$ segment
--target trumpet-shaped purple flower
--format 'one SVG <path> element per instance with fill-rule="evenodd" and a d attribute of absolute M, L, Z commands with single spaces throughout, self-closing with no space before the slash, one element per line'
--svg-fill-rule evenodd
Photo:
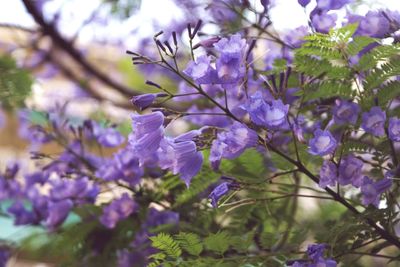
<path fill-rule="evenodd" d="M 199 42 L 196 46 L 201 46 L 205 48 L 210 48 L 214 46 L 214 44 L 218 42 L 221 38 L 217 36 L 213 37 L 210 38 L 206 39 L 205 39 Z"/>
<path fill-rule="evenodd" d="M 124 193 L 121 198 L 117 199 L 113 201 L 107 206 L 103 208 L 103 213 L 100 218 L 100 222 L 105 226 L 110 229 L 114 228 L 119 221 L 125 219 L 139 208 L 135 201 L 129 197 L 127 193 Z"/>
<path fill-rule="evenodd" d="M 361 187 L 362 199 L 362 204 L 365 205 L 369 205 L 371 204 L 377 207 L 378 207 L 381 194 L 390 188 L 392 184 L 392 180 L 385 178 L 376 182 L 372 181 L 371 179 L 366 176 L 364 176 Z"/>
<path fill-rule="evenodd" d="M 310 147 L 309 152 L 310 154 L 323 156 L 326 155 L 331 154 L 333 153 L 337 146 L 337 142 L 336 140 L 328 130 L 321 130 L 319 129 L 314 132 L 314 138 L 310 139 L 309 144 Z"/>
<path fill-rule="evenodd" d="M 386 113 L 379 107 L 375 107 L 377 106 L 371 108 L 369 112 L 364 112 L 362 115 L 362 122 L 361 126 L 366 132 L 371 134 L 375 136 L 381 136 L 385 135 L 385 131 L 384 127 L 386 119 Z"/>
<path fill-rule="evenodd" d="M 334 186 L 338 178 L 337 177 L 337 168 L 335 164 L 331 161 L 325 160 L 322 165 L 320 171 L 320 177 L 319 186 L 322 188 L 324 188 L 328 186 Z"/>
<path fill-rule="evenodd" d="M 234 83 L 240 80 L 244 76 L 245 70 L 244 61 L 244 57 L 246 42 L 239 34 L 235 34 L 229 38 L 231 39 L 223 38 L 214 45 L 215 49 L 221 53 L 216 63 L 217 75 L 218 75 L 219 83 L 225 84 Z"/>
<path fill-rule="evenodd" d="M 200 84 L 210 84 L 215 82 L 216 80 L 217 74 L 215 69 L 211 66 L 211 62 L 209 57 L 205 55 L 203 55 L 198 57 L 196 61 L 191 61 L 189 62 L 187 67 L 183 72 L 190 77 L 195 81 Z"/>
<path fill-rule="evenodd" d="M 224 182 L 222 183 L 213 189 L 213 190 L 208 197 L 210 200 L 211 198 L 211 203 L 214 208 L 217 208 L 219 199 L 228 193 L 230 189 L 229 184 L 228 182 Z"/>
<path fill-rule="evenodd" d="M 380 10 L 378 11 L 369 11 L 365 16 L 353 15 L 349 15 L 348 18 L 349 23 L 354 23 L 358 22 L 358 26 L 356 34 L 361 35 L 365 35 L 376 38 L 384 38 L 386 34 L 391 33 L 391 24 L 388 19 L 390 16 L 390 12 Z M 394 21 L 392 17 L 390 19 Z M 395 31 L 397 30 L 392 30 Z"/>
<path fill-rule="evenodd" d="M 50 229 L 54 229 L 60 225 L 64 222 L 73 206 L 73 202 L 68 199 L 67 199 L 57 202 L 51 202 L 48 204 L 47 213 L 47 217 L 45 221 L 45 225 Z"/>
<path fill-rule="evenodd" d="M 338 173 L 338 181 L 340 185 L 346 185 L 351 184 L 356 187 L 360 187 L 361 185 L 363 176 L 362 173 L 363 162 L 359 159 L 350 154 L 344 157 L 343 157 L 340 163 Z"/>
<path fill-rule="evenodd" d="M 389 119 L 388 133 L 389 137 L 392 141 L 399 142 L 400 142 L 400 119 L 397 118 L 397 117 L 393 117 Z"/>
<path fill-rule="evenodd" d="M 158 150 L 159 164 L 163 169 L 170 169 L 173 174 L 179 174 L 181 178 L 186 184 L 189 187 L 191 179 L 200 171 L 203 161 L 203 157 L 201 152 L 197 151 L 196 144 L 192 141 L 174 142 L 174 140 L 165 138 L 161 143 L 160 149 Z"/>
<path fill-rule="evenodd" d="M 221 158 L 232 159 L 236 158 L 242 154 L 247 148 L 254 147 L 256 146 L 258 138 L 257 134 L 246 126 L 236 121 L 230 128 L 225 131 L 218 134 L 217 139 L 213 141 L 209 157 L 211 164 L 214 169 L 218 169 L 220 162 Z"/>
<path fill-rule="evenodd" d="M 279 129 L 285 129 L 288 127 L 287 116 L 289 109 L 289 105 L 284 105 L 281 100 L 272 100 L 270 105 L 264 101 L 260 92 L 257 92 L 256 94 L 250 97 L 250 102 L 246 107 L 251 119 L 255 124 L 276 130 Z"/>
<path fill-rule="evenodd" d="M 161 112 L 157 111 L 149 114 L 143 115 L 138 115 L 136 114 L 132 115 L 132 125 L 133 131 L 129 137 L 129 142 L 133 151 L 142 158 L 150 155 L 156 152 L 160 145 L 161 140 L 164 138 L 164 126 L 163 128 L 164 117 Z"/>
<path fill-rule="evenodd" d="M 168 95 L 164 93 L 157 93 L 151 94 L 151 93 L 149 94 L 143 94 L 136 96 L 134 96 L 131 100 L 131 101 L 133 105 L 141 110 L 145 109 L 153 104 L 157 97 L 164 97 Z"/>
<path fill-rule="evenodd" d="M 360 111 L 360 107 L 355 103 L 344 100 L 337 100 L 335 105 L 333 109 L 333 114 L 334 122 L 337 124 L 343 124 L 348 123 L 355 124 L 357 121 L 358 115 Z"/>

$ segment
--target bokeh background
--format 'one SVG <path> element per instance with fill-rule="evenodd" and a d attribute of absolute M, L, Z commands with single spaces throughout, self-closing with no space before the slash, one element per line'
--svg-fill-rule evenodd
<path fill-rule="evenodd" d="M 150 45 L 153 35 L 162 29 L 167 33 L 174 31 L 184 31 L 188 22 L 195 23 L 197 16 L 208 22 L 207 11 L 202 7 L 195 7 L 205 1 L 155 0 L 40 0 L 36 1 L 0 0 L 0 94 L 2 105 L 0 112 L 0 169 L 12 161 L 18 159 L 27 171 L 34 167 L 29 159 L 32 148 L 24 139 L 20 127 L 22 113 L 18 111 L 19 107 L 25 106 L 40 111 L 49 111 L 61 108 L 68 116 L 79 117 L 104 118 L 120 125 L 123 131 L 129 132 L 129 114 L 133 109 L 129 100 L 135 93 L 154 90 L 144 82 L 149 79 L 162 83 L 165 88 L 176 91 L 176 85 L 171 78 L 150 68 L 133 66 L 125 50 L 143 51 L 148 54 L 154 48 Z M 298 5 L 296 0 L 275 0 L 271 12 L 271 18 L 274 23 L 274 30 L 279 34 L 307 23 L 307 12 L 315 7 L 310 4 L 305 11 Z M 31 227 L 15 227 L 9 219 L 0 217 L 0 239 L 18 242 L 32 233 L 42 229 Z M 400 2 L 396 0 L 364 1 L 357 1 L 349 7 L 361 15 L 373 9 L 384 8 L 400 11 Z M 17 255 L 8 266 L 49 266 L 49 264 L 26 261 L 23 254 Z M 220 35 L 219 26 L 209 23 L 201 29 L 204 35 Z M 170 129 L 176 131 L 185 131 L 188 126 L 178 120 Z M 56 153 L 60 149 L 54 145 L 41 148 L 48 153 Z M 26 8 L 30 5 L 37 7 L 42 11 L 36 14 Z M 318 208 L 307 202 L 309 211 Z M 342 10 L 340 16 L 344 16 L 346 11 Z M 257 6 L 258 0 L 253 0 Z M 188 41 L 183 39 L 184 45 Z"/>

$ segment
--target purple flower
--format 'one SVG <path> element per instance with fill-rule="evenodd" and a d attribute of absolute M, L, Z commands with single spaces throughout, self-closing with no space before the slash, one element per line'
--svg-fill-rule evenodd
<path fill-rule="evenodd" d="M 325 160 L 322 165 L 320 171 L 320 177 L 319 186 L 322 188 L 324 188 L 328 186 L 334 186 L 338 178 L 337 177 L 337 168 L 335 164 L 331 161 Z"/>
<path fill-rule="evenodd" d="M 99 189 L 96 185 L 90 183 L 88 177 L 83 177 L 78 179 L 65 179 L 51 180 L 50 183 L 52 187 L 50 191 L 50 198 L 54 201 L 59 201 L 68 199 L 72 199 L 84 201 L 88 200 L 92 202 L 94 201 Z"/>
<path fill-rule="evenodd" d="M 309 244 L 307 248 L 307 253 L 308 257 L 314 261 L 318 261 L 319 258 L 323 257 L 323 255 L 326 249 L 327 245 L 325 244 Z"/>
<path fill-rule="evenodd" d="M 399 142 L 400 140 L 400 119 L 399 119 L 396 117 L 392 117 L 389 119 L 389 123 L 388 130 L 389 137 L 392 141 Z"/>
<path fill-rule="evenodd" d="M 73 206 L 73 204 L 71 200 L 68 199 L 57 202 L 50 202 L 48 205 L 48 211 L 47 209 L 48 214 L 46 220 L 45 219 L 45 224 L 48 228 L 53 229 L 60 225 L 64 222 Z"/>
<path fill-rule="evenodd" d="M 159 162 L 160 167 L 164 169 L 170 169 L 173 174 L 179 174 L 181 178 L 186 184 L 189 187 L 191 179 L 200 171 L 203 161 L 203 157 L 201 152 L 197 151 L 196 144 L 192 141 L 175 142 L 174 140 L 169 139 L 165 138 L 161 143 L 160 148 L 158 152 Z"/>
<path fill-rule="evenodd" d="M 319 13 L 321 14 L 316 14 L 311 17 L 311 21 L 317 32 L 326 33 L 328 33 L 330 29 L 334 27 L 336 25 L 337 15 L 335 14 Z"/>
<path fill-rule="evenodd" d="M 384 127 L 386 119 L 386 115 L 384 111 L 379 107 L 375 106 L 371 108 L 369 112 L 364 112 L 362 115 L 362 122 L 361 126 L 366 132 L 371 134 L 375 136 L 381 136 L 385 135 L 385 131 Z"/>
<path fill-rule="evenodd" d="M 291 261 L 287 264 L 292 267 L 336 267 L 337 265 L 336 261 L 335 261 L 331 259 L 325 259 L 323 256 L 327 246 L 326 244 L 312 244 L 308 246 L 307 251 L 307 255 L 309 259 L 310 260 L 301 260 Z"/>
<path fill-rule="evenodd" d="M 283 36 L 283 40 L 288 44 L 294 47 L 295 48 L 300 48 L 301 46 L 304 42 L 304 38 L 309 32 L 309 28 L 305 26 L 301 26 L 289 31 Z M 291 60 L 291 56 L 287 55 L 284 57 L 289 61 Z M 296 90 L 298 89 L 297 87 Z"/>
<path fill-rule="evenodd" d="M 234 83 L 238 81 L 243 77 L 245 72 L 244 59 L 244 55 L 246 44 L 245 38 L 243 40 L 239 34 L 235 34 L 229 38 L 231 39 L 223 38 L 213 46 L 220 54 L 216 63 L 217 75 L 218 75 L 219 83 L 225 84 Z"/>
<path fill-rule="evenodd" d="M 260 92 L 257 92 L 256 94 L 250 97 L 250 103 L 246 107 L 251 119 L 255 124 L 276 130 L 279 129 L 285 129 L 288 127 L 287 116 L 289 109 L 289 105 L 284 105 L 281 100 L 272 100 L 270 105 L 264 101 Z"/>
<path fill-rule="evenodd" d="M 164 224 L 171 224 L 171 225 L 180 223 L 179 222 L 179 214 L 175 212 L 166 210 L 164 211 L 159 211 L 153 208 L 150 208 L 148 212 L 146 221 L 143 226 L 149 228 L 157 227 L 158 226 Z"/>
<path fill-rule="evenodd" d="M 343 157 L 340 163 L 338 173 L 338 181 L 340 185 L 346 185 L 351 184 L 356 187 L 360 187 L 361 185 L 363 176 L 362 173 L 363 162 L 359 159 L 350 154 L 344 157 Z"/>
<path fill-rule="evenodd" d="M 343 100 L 337 100 L 333 109 L 333 114 L 334 122 L 337 124 L 343 124 L 347 123 L 354 124 L 357 122 L 358 115 L 360 111 L 360 107 L 355 103 L 349 101 Z"/>
<path fill-rule="evenodd" d="M 17 225 L 37 224 L 39 220 L 38 220 L 37 216 L 33 212 L 26 209 L 21 201 L 16 201 L 6 210 L 15 217 L 14 224 Z"/>
<path fill-rule="evenodd" d="M 302 7 L 306 7 L 310 2 L 312 0 L 298 0 L 298 2 Z"/>
<path fill-rule="evenodd" d="M 136 96 L 134 96 L 131 100 L 132 104 L 137 107 L 141 110 L 145 109 L 153 104 L 157 97 L 164 97 L 168 95 L 164 93 L 155 93 L 151 94 L 151 93 L 149 94 L 143 94 Z"/>
<path fill-rule="evenodd" d="M 154 153 L 159 148 L 161 140 L 164 138 L 164 130 L 163 126 L 164 118 L 163 114 L 159 111 L 144 115 L 132 114 L 132 125 L 133 131 L 129 137 L 129 142 L 134 152 L 135 153 L 142 158 L 150 155 Z"/>
<path fill-rule="evenodd" d="M 127 193 L 124 193 L 121 198 L 117 199 L 113 201 L 107 206 L 103 208 L 103 213 L 100 218 L 100 222 L 105 226 L 110 229 L 114 228 L 119 221 L 127 218 L 127 217 L 138 209 L 138 205 L 131 199 Z"/>
<path fill-rule="evenodd" d="M 313 155 L 317 155 L 322 156 L 326 155 L 331 154 L 333 153 L 337 146 L 337 142 L 336 140 L 328 130 L 321 130 L 319 129 L 314 132 L 314 138 L 310 139 L 309 143 L 310 149 L 309 148 L 309 153 Z"/>
<path fill-rule="evenodd" d="M 382 11 L 369 11 L 365 16 L 353 15 L 349 15 L 348 18 L 349 23 L 354 23 L 358 22 L 358 27 L 356 33 L 358 35 L 365 35 L 376 38 L 383 38 L 390 30 L 390 23 L 387 18 Z"/>
<path fill-rule="evenodd" d="M 121 145 L 125 140 L 125 139 L 120 132 L 119 132 L 114 128 L 101 128 L 101 130 L 96 134 L 97 140 L 102 146 L 107 147 L 115 147 Z"/>
<path fill-rule="evenodd" d="M 368 206 L 366 205 L 372 204 L 377 207 L 378 207 L 379 203 L 380 195 L 391 187 L 392 183 L 392 180 L 385 178 L 376 182 L 372 181 L 371 179 L 366 176 L 364 176 L 361 187 L 362 199 L 362 204 Z"/>
<path fill-rule="evenodd" d="M 134 186 L 140 182 L 140 179 L 143 174 L 143 169 L 139 166 L 139 162 L 138 155 L 128 148 L 129 149 L 123 149 L 114 154 L 113 158 L 104 164 L 97 170 L 96 175 L 107 181 L 112 181 L 120 179 L 129 183 L 130 186 Z"/>
<path fill-rule="evenodd" d="M 228 182 L 224 182 L 222 183 L 213 189 L 213 190 L 208 197 L 210 200 L 211 198 L 211 203 L 214 208 L 217 208 L 218 201 L 220 198 L 228 193 L 230 189 L 229 187 L 229 183 Z"/>
<path fill-rule="evenodd" d="M 217 75 L 216 71 L 211 65 L 210 59 L 207 55 L 203 55 L 199 57 L 198 57 L 196 61 L 190 61 L 188 64 L 187 68 L 183 71 L 186 75 L 190 76 L 193 80 L 200 84 L 210 84 L 215 82 L 216 80 Z"/>
<path fill-rule="evenodd" d="M 214 37 L 212 37 L 201 41 L 195 46 L 201 46 L 205 48 L 210 48 L 214 46 L 214 44 L 218 42 L 221 38 L 217 36 Z"/>
<path fill-rule="evenodd" d="M 246 149 L 251 147 L 255 147 L 257 143 L 258 137 L 256 133 L 245 125 L 238 122 L 236 122 L 231 125 L 231 127 L 225 131 L 218 134 L 217 139 L 213 141 L 211 148 L 210 155 L 209 159 L 213 168 L 218 169 L 220 162 L 221 158 L 232 159 L 236 158 L 242 154 Z"/>

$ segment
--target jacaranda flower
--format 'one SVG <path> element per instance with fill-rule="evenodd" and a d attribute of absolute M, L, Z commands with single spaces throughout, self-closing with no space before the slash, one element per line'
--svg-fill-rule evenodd
<path fill-rule="evenodd" d="M 328 130 L 321 130 L 319 129 L 314 132 L 314 138 L 310 139 L 309 144 L 310 148 L 309 150 L 310 154 L 323 156 L 325 155 L 332 154 L 336 148 L 337 146 L 337 142 L 336 140 Z"/>
<path fill-rule="evenodd" d="M 320 171 L 320 177 L 319 186 L 322 188 L 324 188 L 328 186 L 334 186 L 337 181 L 337 168 L 335 164 L 331 161 L 325 160 L 322 165 Z"/>
<path fill-rule="evenodd" d="M 245 74 L 244 57 L 246 42 L 239 34 L 235 34 L 228 39 L 223 37 L 221 40 L 214 44 L 215 49 L 220 53 L 216 63 L 216 67 L 218 78 L 218 83 L 225 84 L 234 83 L 240 80 Z"/>
<path fill-rule="evenodd" d="M 255 124 L 269 128 L 275 130 L 280 129 L 284 129 L 288 127 L 287 116 L 289 109 L 289 105 L 284 105 L 281 100 L 272 100 L 270 105 L 264 101 L 261 93 L 257 92 L 256 94 L 250 97 L 249 103 L 246 107 L 251 119 Z"/>
<path fill-rule="evenodd" d="M 361 185 L 363 176 L 362 173 L 363 162 L 359 159 L 350 154 L 342 158 L 342 159 L 339 166 L 338 175 L 338 181 L 340 185 L 346 185 L 351 184 L 356 187 L 360 187 Z"/>
<path fill-rule="evenodd" d="M 131 100 L 132 104 L 141 110 L 145 109 L 153 104 L 157 97 L 163 97 L 168 96 L 167 94 L 163 93 L 157 93 L 151 94 L 143 94 L 136 96 L 134 96 Z"/>
<path fill-rule="evenodd" d="M 152 154 L 156 152 L 160 145 L 161 140 L 164 138 L 164 126 L 163 128 L 164 117 L 161 112 L 157 111 L 149 114 L 142 115 L 132 114 L 132 132 L 129 136 L 129 142 L 133 151 L 138 155 L 139 159 L 143 159 L 143 158 Z"/>
<path fill-rule="evenodd" d="M 360 107 L 356 103 L 344 100 L 337 100 L 333 109 L 333 114 L 334 122 L 337 124 L 343 124 L 347 123 L 354 124 L 357 122 L 358 115 L 360 111 Z"/>
<path fill-rule="evenodd" d="M 367 205 L 371 204 L 377 207 L 378 207 L 381 194 L 390 188 L 392 184 L 392 180 L 384 178 L 376 182 L 372 181 L 371 179 L 366 176 L 364 176 L 361 187 L 362 199 L 362 203 L 363 205 Z"/>
<path fill-rule="evenodd" d="M 379 107 L 376 107 L 376 106 L 371 108 L 369 112 L 364 112 L 362 115 L 362 122 L 361 126 L 366 132 L 371 134 L 375 136 L 381 136 L 385 135 L 385 131 L 384 127 L 386 119 L 386 115 L 384 111 Z"/>
<path fill-rule="evenodd" d="M 397 118 L 397 117 L 393 117 L 389 119 L 388 133 L 389 137 L 392 141 L 399 142 L 400 142 L 400 119 Z"/>
<path fill-rule="evenodd" d="M 168 169 L 172 171 L 173 174 L 179 174 L 181 179 L 185 182 L 185 184 L 189 187 L 191 179 L 200 171 L 203 161 L 203 157 L 201 152 L 197 151 L 196 144 L 192 141 L 188 141 L 176 142 L 172 139 L 166 138 L 161 141 L 160 149 L 157 152 L 159 160 L 159 166 L 164 169 Z"/>
<path fill-rule="evenodd" d="M 209 159 L 211 164 L 214 169 L 218 169 L 220 162 L 221 158 L 232 159 L 236 158 L 239 156 L 248 148 L 256 146 L 258 138 L 257 133 L 250 129 L 245 125 L 238 122 L 234 122 L 231 127 L 217 135 L 217 139 L 213 141 L 211 148 L 210 155 Z"/>
<path fill-rule="evenodd" d="M 208 198 L 211 199 L 211 203 L 214 208 L 215 208 L 218 206 L 218 202 L 220 198 L 228 193 L 230 189 L 229 187 L 229 183 L 228 182 L 224 182 L 222 183 L 213 189 Z"/>
<path fill-rule="evenodd" d="M 100 218 L 101 223 L 108 228 L 114 228 L 119 221 L 127 218 L 127 217 L 138 209 L 138 206 L 134 200 L 126 193 L 124 193 L 121 198 L 117 199 L 113 201 L 107 206 L 103 208 L 103 213 Z"/>
<path fill-rule="evenodd" d="M 190 77 L 195 81 L 200 84 L 210 84 L 216 82 L 216 80 L 217 74 L 215 69 L 211 66 L 211 62 L 209 57 L 205 55 L 204 55 L 197 57 L 196 61 L 191 61 L 189 62 L 187 67 L 183 72 Z"/>

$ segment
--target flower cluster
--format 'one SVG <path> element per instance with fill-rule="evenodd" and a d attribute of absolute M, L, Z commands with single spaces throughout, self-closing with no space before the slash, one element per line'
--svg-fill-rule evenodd
<path fill-rule="evenodd" d="M 0 200 L 10 202 L 1 212 L 13 218 L 15 225 L 36 225 L 54 233 L 67 229 L 72 214 L 78 215 L 79 221 L 89 233 L 73 249 L 85 248 L 85 264 L 107 252 L 107 257 L 119 266 L 169 266 L 192 262 L 201 266 L 209 266 L 221 261 L 234 259 L 236 251 L 252 264 L 265 265 L 258 259 L 268 251 L 293 256 L 304 243 L 296 235 L 312 225 L 313 210 L 306 208 L 300 217 L 298 210 L 305 203 L 330 201 L 346 209 L 346 214 L 341 209 L 329 219 L 323 218 L 318 228 L 303 234 L 305 240 L 315 233 L 318 241 L 330 243 L 308 245 L 305 258 L 287 261 L 286 266 L 336 266 L 342 252 L 353 242 L 360 248 L 382 249 L 380 241 L 400 248 L 399 240 L 384 222 L 395 223 L 398 190 L 400 126 L 398 97 L 393 97 L 399 82 L 397 34 L 400 27 L 400 14 L 385 10 L 369 11 L 364 17 L 347 11 L 342 29 L 335 30 L 335 25 L 340 26 L 339 15 L 352 0 L 317 0 L 314 8 L 309 10 L 310 0 L 298 0 L 299 4 L 309 16 L 309 24 L 277 35 L 272 29 L 269 13 L 276 3 L 263 0 L 254 6 L 250 1 L 212 1 L 202 13 L 208 13 L 207 19 L 225 27 L 219 36 L 209 36 L 201 30 L 202 20 L 194 26 L 177 24 L 174 31 L 159 32 L 153 38 L 155 49 L 151 50 L 148 42 L 144 40 L 147 55 L 129 51 L 133 62 L 144 75 L 153 91 L 133 96 L 131 102 L 137 112 L 128 111 L 125 120 L 132 126 L 126 133 L 106 119 L 73 118 L 59 111 L 35 112 L 24 109 L 19 111 L 19 136 L 30 142 L 31 157 L 37 162 L 34 172 L 23 171 L 20 163 L 9 164 L 0 174 Z M 359 220 L 350 231 L 336 222 L 355 219 Z M 333 241 L 325 233 L 334 224 L 339 229 Z M 197 9 L 191 1 L 181 1 L 181 5 L 195 14 Z M 50 143 L 57 148 L 57 153 L 48 153 L 45 146 Z M 0 250 L 0 264 L 10 255 Z M 325 256 L 328 246 L 332 246 L 330 254 L 335 255 L 334 259 Z M 157 232 L 170 231 L 171 235 L 158 237 Z M 247 12 L 254 12 L 258 21 L 252 21 Z M 163 86 L 164 81 L 172 82 L 175 86 Z M 0 128 L 5 117 L 0 112 Z M 379 210 L 385 204 L 389 207 L 385 211 Z M 302 198 L 309 198 L 310 202 L 298 201 Z M 289 221 L 282 225 L 282 218 Z M 385 45 L 392 40 L 393 46 Z"/>

